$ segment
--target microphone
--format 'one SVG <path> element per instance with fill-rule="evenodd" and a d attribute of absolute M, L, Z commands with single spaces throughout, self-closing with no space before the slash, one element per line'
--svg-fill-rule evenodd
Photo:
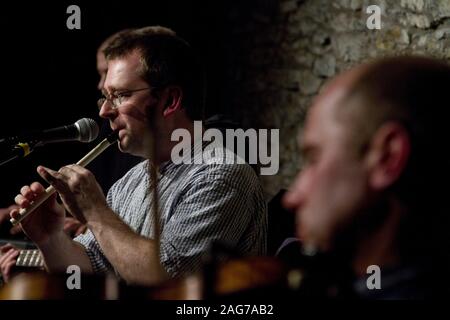
<path fill-rule="evenodd" d="M 51 143 L 70 141 L 91 142 L 97 138 L 99 131 L 98 124 L 92 119 L 84 118 L 77 121 L 73 124 L 45 130 L 38 132 L 33 132 L 11 137 L 0 140 L 0 143 L 7 142 L 11 144 L 22 143 L 28 143 L 32 142 L 35 146 L 39 146 Z"/>
<path fill-rule="evenodd" d="M 38 132 L 15 136 L 0 140 L 0 145 L 6 142 L 8 143 L 8 147 L 6 151 L 0 151 L 0 165 L 2 165 L 17 158 L 21 158 L 26 156 L 36 147 L 42 146 L 49 143 L 54 143 L 68 141 L 90 142 L 95 140 L 98 136 L 99 130 L 97 123 L 92 119 L 84 118 L 77 121 L 73 124 L 45 130 Z"/>

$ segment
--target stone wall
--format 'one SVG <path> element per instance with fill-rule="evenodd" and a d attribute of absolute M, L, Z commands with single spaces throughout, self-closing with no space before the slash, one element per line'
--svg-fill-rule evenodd
<path fill-rule="evenodd" d="M 403 54 L 421 54 L 446 59 L 450 59 L 450 0 L 342 0 L 338 1 L 320 0 L 256 0 L 232 6 L 227 13 L 230 27 L 227 45 L 229 51 L 227 64 L 229 67 L 227 77 L 234 92 L 230 102 L 246 126 L 265 128 L 280 128 L 280 169 L 278 175 L 262 177 L 267 196 L 271 197 L 281 188 L 287 188 L 301 166 L 301 160 L 298 156 L 296 139 L 297 133 L 303 124 L 306 111 L 313 98 L 327 79 L 354 65 L 374 57 Z M 369 16 L 366 12 L 367 5 L 378 5 L 381 9 L 381 30 L 369 30 L 365 24 Z"/>

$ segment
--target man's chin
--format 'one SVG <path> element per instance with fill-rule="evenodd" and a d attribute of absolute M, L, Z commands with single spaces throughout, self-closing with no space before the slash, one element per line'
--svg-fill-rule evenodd
<path fill-rule="evenodd" d="M 319 230 L 315 232 L 311 230 L 300 229 L 297 236 L 298 236 L 302 243 L 304 254 L 309 255 L 314 255 L 320 252 L 324 253 L 332 250 L 332 243 L 328 237 L 321 232 L 324 230 Z"/>
<path fill-rule="evenodd" d="M 143 157 L 142 154 L 137 151 L 138 150 L 135 146 L 128 144 L 124 141 L 120 141 L 118 144 L 118 148 L 122 153 L 126 153 L 131 155 L 139 157 Z"/>
<path fill-rule="evenodd" d="M 129 148 L 130 150 L 129 145 L 126 140 L 127 139 L 120 139 L 118 142 L 118 147 L 121 152 L 126 153 L 130 153 Z"/>

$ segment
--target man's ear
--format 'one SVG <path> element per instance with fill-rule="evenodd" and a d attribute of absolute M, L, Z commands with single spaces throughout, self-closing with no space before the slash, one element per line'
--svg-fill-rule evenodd
<path fill-rule="evenodd" d="M 164 91 L 163 96 L 164 94 L 165 100 L 165 104 L 163 112 L 163 117 L 169 116 L 178 110 L 182 108 L 182 103 L 183 93 L 182 89 L 178 86 L 168 86 Z"/>
<path fill-rule="evenodd" d="M 367 162 L 369 171 L 369 184 L 373 189 L 381 191 L 386 189 L 397 181 L 405 169 L 410 157 L 411 147 L 410 135 L 404 126 L 397 122 L 388 122 L 380 127 L 373 136 L 368 152 Z"/>

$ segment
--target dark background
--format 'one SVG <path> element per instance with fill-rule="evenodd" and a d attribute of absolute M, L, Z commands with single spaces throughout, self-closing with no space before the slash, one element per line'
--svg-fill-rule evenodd
<path fill-rule="evenodd" d="M 100 1 L 18 2 L 2 4 L 0 8 L 1 74 L 1 92 L 0 104 L 1 116 L 0 137 L 6 137 L 21 133 L 70 124 L 83 117 L 90 117 L 101 122 L 96 107 L 98 76 L 96 70 L 96 49 L 107 36 L 122 29 L 152 25 L 163 25 L 173 29 L 196 49 L 204 62 L 207 76 L 208 92 L 206 100 L 207 114 L 224 113 L 235 118 L 235 111 L 230 103 L 230 97 L 235 89 L 226 76 L 227 59 L 240 59 L 229 43 L 231 36 L 227 14 L 237 5 L 229 1 L 184 1 L 167 0 L 163 1 Z M 39 178 L 35 170 L 39 163 L 55 169 L 70 163 L 75 163 L 98 143 L 84 144 L 72 142 L 45 146 L 35 150 L 30 156 L 7 164 L 0 167 L 1 186 L 0 195 L 0 206 L 10 205 L 21 187 Z M 77 4 L 81 10 L 81 30 L 67 30 L 66 21 L 70 15 L 66 13 L 67 6 Z M 252 9 L 250 0 L 247 5 L 240 4 L 239 9 L 244 18 L 246 9 L 249 13 Z"/>

